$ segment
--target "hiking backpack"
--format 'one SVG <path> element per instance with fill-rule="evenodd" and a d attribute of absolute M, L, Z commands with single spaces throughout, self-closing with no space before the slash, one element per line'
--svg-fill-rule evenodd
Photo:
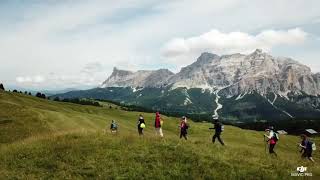
<path fill-rule="evenodd" d="M 312 143 L 312 150 L 315 151 L 316 149 L 316 145 L 313 141 Z"/>
<path fill-rule="evenodd" d="M 274 137 L 273 137 L 276 142 L 279 141 L 279 134 L 276 132 L 274 132 Z"/>
<path fill-rule="evenodd" d="M 117 129 L 117 124 L 116 123 L 112 123 L 112 129 Z"/>

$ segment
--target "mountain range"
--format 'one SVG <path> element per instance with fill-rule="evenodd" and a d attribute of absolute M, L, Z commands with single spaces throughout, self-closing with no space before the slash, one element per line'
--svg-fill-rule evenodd
<path fill-rule="evenodd" d="M 174 73 L 166 69 L 152 70 L 153 71 L 141 70 L 136 72 L 121 70 L 114 68 L 113 72 L 102 84 L 99 88 L 82 91 L 72 91 L 67 93 L 56 95 L 62 98 L 91 98 L 106 99 L 132 105 L 136 105 L 156 110 L 184 113 L 210 114 L 230 121 L 239 123 L 249 121 L 295 119 L 320 119 L 320 73 L 312 73 L 310 68 L 290 58 L 282 57 L 275 57 L 257 48 L 253 53 L 245 55 L 245 54 L 218 55 L 206 52 L 201 54 L 199 58 L 192 64 L 183 68 L 178 73 Z"/>

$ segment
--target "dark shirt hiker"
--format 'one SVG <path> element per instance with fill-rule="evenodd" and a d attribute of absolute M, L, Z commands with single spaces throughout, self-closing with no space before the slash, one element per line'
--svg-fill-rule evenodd
<path fill-rule="evenodd" d="M 143 125 L 145 125 L 144 117 L 141 115 L 140 115 L 137 123 L 138 129 L 138 131 L 139 135 L 143 135 Z"/>
<path fill-rule="evenodd" d="M 299 145 L 301 148 L 302 156 L 300 157 L 305 158 L 306 158 L 313 162 L 314 162 L 313 158 L 312 157 L 313 148 L 312 145 L 313 147 L 313 142 L 311 142 L 305 134 L 302 134 L 301 137 L 302 141 Z"/>
<path fill-rule="evenodd" d="M 225 145 L 222 139 L 221 138 L 221 134 L 223 130 L 223 126 L 221 122 L 220 123 L 218 119 L 216 119 L 214 123 L 214 128 L 209 128 L 211 129 L 215 129 L 215 133 L 212 138 L 212 143 L 215 143 L 216 138 L 218 138 L 218 141 L 223 145 Z"/>
<path fill-rule="evenodd" d="M 112 120 L 112 122 L 110 126 L 110 129 L 111 133 L 117 133 L 118 127 L 117 122 L 116 124 L 115 120 Z"/>
<path fill-rule="evenodd" d="M 183 136 L 185 139 L 186 141 L 187 139 L 187 131 L 189 127 L 187 123 L 187 120 L 185 116 L 183 116 L 181 121 L 180 124 L 180 140 Z"/>

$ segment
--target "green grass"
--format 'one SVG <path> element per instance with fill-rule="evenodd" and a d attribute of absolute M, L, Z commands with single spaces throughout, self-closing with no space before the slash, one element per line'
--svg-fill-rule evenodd
<path fill-rule="evenodd" d="M 114 107 L 110 109 L 107 103 L 104 107 L 97 107 L 50 101 L 15 93 L 0 92 L 0 179 L 289 179 L 291 172 L 295 172 L 295 168 L 302 165 L 308 167 L 308 172 L 312 172 L 314 180 L 320 176 L 320 167 L 316 164 L 300 159 L 297 146 L 300 138 L 293 136 L 282 136 L 276 149 L 279 157 L 275 159 L 265 153 L 262 132 L 244 130 L 231 126 L 226 126 L 222 137 L 228 146 L 222 147 L 219 143 L 211 144 L 212 131 L 207 129 L 213 125 L 206 123 L 194 123 L 190 120 L 189 141 L 179 140 L 178 118 L 164 117 L 165 122 L 163 127 L 165 138 L 156 137 L 153 126 L 154 114 L 143 113 L 145 117 L 147 126 L 144 137 L 139 137 L 136 128 L 136 123 L 139 112 L 127 112 Z M 120 130 L 118 135 L 112 135 L 106 130 L 109 126 L 112 119 L 118 120 Z M 316 162 L 320 160 L 319 152 L 314 152 Z M 320 145 L 319 139 L 315 139 L 316 143 Z"/>

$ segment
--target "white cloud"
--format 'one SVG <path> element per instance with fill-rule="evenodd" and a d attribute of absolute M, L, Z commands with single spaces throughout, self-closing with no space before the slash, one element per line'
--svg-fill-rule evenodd
<path fill-rule="evenodd" d="M 233 53 L 247 53 L 252 51 L 257 48 L 262 49 L 266 51 L 270 51 L 274 47 L 280 45 L 295 45 L 303 43 L 306 39 L 307 33 L 302 30 L 298 28 L 290 29 L 286 31 L 266 30 L 256 35 L 251 35 L 247 33 L 241 32 L 237 32 L 223 33 L 218 30 L 214 29 L 210 31 L 199 36 L 192 37 L 188 38 L 176 38 L 170 41 L 166 44 L 164 48 L 163 53 L 166 57 L 174 57 L 184 55 L 200 54 L 200 53 L 208 51 L 220 54 Z"/>
<path fill-rule="evenodd" d="M 203 42 L 196 39 L 192 41 L 193 45 L 186 41 L 190 37 L 198 35 L 211 29 L 219 29 L 221 34 L 231 35 L 225 32 L 239 31 L 244 33 L 235 33 L 231 36 L 239 36 L 237 40 L 249 41 L 254 47 L 257 37 L 251 33 L 266 29 L 285 29 L 293 27 L 301 27 L 319 18 L 319 0 L 311 0 L 307 2 L 302 0 L 268 0 L 225 0 L 221 1 L 205 0 L 196 1 L 192 0 L 169 1 L 149 0 L 134 0 L 112 1 L 90 0 L 92 1 L 56 1 L 26 2 L 22 5 L 14 1 L 0 5 L 0 47 L 1 51 L 0 64 L 0 76 L 5 83 L 16 84 L 16 76 L 25 75 L 23 81 L 30 81 L 34 75 L 41 74 L 47 81 L 38 84 L 39 87 L 48 88 L 59 86 L 64 82 L 63 86 L 68 86 L 74 82 L 80 83 L 91 77 L 82 74 L 89 74 L 93 71 L 103 71 L 94 75 L 96 85 L 100 85 L 99 78 L 103 81 L 114 66 L 131 70 L 147 68 L 157 68 L 180 67 L 194 61 L 199 54 L 190 56 L 188 52 L 196 53 L 196 49 L 191 49 L 197 46 L 199 50 L 211 47 L 212 42 Z M 282 35 L 278 36 L 266 31 L 260 41 L 259 47 L 267 44 L 266 48 L 275 47 L 274 42 L 289 42 L 294 33 L 286 38 Z M 172 39 L 174 40 L 167 55 L 173 59 L 179 54 L 180 61 L 165 61 L 161 52 L 163 45 Z M 49 72 L 55 72 L 56 76 L 64 77 L 64 81 L 48 84 Z M 97 59 L 104 67 L 91 65 L 83 70 L 84 65 L 96 62 Z M 290 51 L 280 52 L 282 56 L 291 56 Z M 239 45 L 228 42 L 235 51 Z M 300 50 L 301 58 L 306 53 Z M 317 52 L 313 59 L 319 56 L 318 50 Z M 293 49 L 297 54 L 300 49 Z M 266 42 L 261 43 L 264 37 Z M 240 51 L 246 51 L 245 47 Z M 221 52 L 227 50 L 221 48 Z M 5 5 L 12 3 L 9 7 Z M 286 31 L 284 34 L 291 34 Z M 275 41 L 268 41 L 275 38 Z"/>
<path fill-rule="evenodd" d="M 21 87 L 28 87 L 33 89 L 37 89 L 43 87 L 49 87 L 50 90 L 55 90 L 71 88 L 79 88 L 86 87 L 90 88 L 95 87 L 102 82 L 100 78 L 97 77 L 97 74 L 87 74 L 83 73 L 75 74 L 67 74 L 69 75 L 51 73 L 46 75 L 40 76 L 20 76 L 16 78 L 17 85 Z"/>
<path fill-rule="evenodd" d="M 23 84 L 39 84 L 44 82 L 45 81 L 45 77 L 38 75 L 36 76 L 18 76 L 16 79 L 17 82 Z"/>
<path fill-rule="evenodd" d="M 87 64 L 86 64 L 82 70 L 81 71 L 81 72 L 89 74 L 94 73 L 103 72 L 107 69 L 106 68 L 102 63 L 98 62 L 91 62 Z"/>
<path fill-rule="evenodd" d="M 79 72 L 73 73 L 53 72 L 42 75 L 29 76 L 20 76 L 16 77 L 16 81 L 19 86 L 35 88 L 46 87 L 51 87 L 48 89 L 59 89 L 76 88 L 80 88 L 84 87 L 89 88 L 98 86 L 102 81 L 106 79 L 106 65 L 100 62 L 92 62 L 85 65 Z"/>

